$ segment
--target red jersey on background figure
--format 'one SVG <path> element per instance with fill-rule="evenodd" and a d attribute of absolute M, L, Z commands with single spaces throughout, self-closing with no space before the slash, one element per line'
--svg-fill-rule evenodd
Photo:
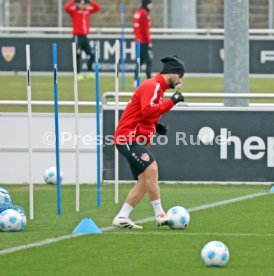
<path fill-rule="evenodd" d="M 93 1 L 86 1 L 88 0 L 83 1 L 86 5 L 86 7 L 82 10 L 77 8 L 75 5 L 81 3 L 81 1 L 77 0 L 71 0 L 64 5 L 64 10 L 71 15 L 72 19 L 73 30 L 73 34 L 78 35 L 87 35 L 89 34 L 90 26 L 90 15 L 99 11 L 101 7 L 99 4 Z"/>
<path fill-rule="evenodd" d="M 146 44 L 151 44 L 151 36 L 150 32 L 151 22 L 150 18 L 149 11 L 146 7 L 147 3 L 144 3 L 140 8 L 135 11 L 134 16 L 134 26 L 135 42 L 139 39 L 141 44 L 148 43 Z M 150 1 L 142 1 L 145 2 L 152 2 Z"/>
<path fill-rule="evenodd" d="M 78 75 L 77 78 L 78 80 L 82 80 L 86 78 L 95 78 L 92 74 L 83 75 L 81 73 L 83 65 L 82 52 L 85 52 L 86 56 L 86 60 L 88 71 L 92 72 L 93 70 L 94 56 L 94 52 L 90 43 L 88 36 L 90 29 L 90 15 L 99 11 L 101 7 L 99 4 L 93 1 L 85 0 L 71 0 L 64 5 L 64 10 L 71 16 L 72 22 L 73 32 L 72 30 L 73 36 L 73 41 L 75 42 L 76 46 L 77 70 Z"/>
<path fill-rule="evenodd" d="M 141 7 L 135 11 L 133 18 L 134 40 L 137 45 L 137 41 L 140 41 L 140 61 L 141 69 L 136 63 L 136 69 L 134 75 L 134 87 L 137 88 L 137 79 L 140 78 L 139 72 L 140 73 L 142 69 L 142 65 L 145 64 L 146 66 L 145 70 L 147 79 L 151 78 L 152 66 L 153 55 L 152 42 L 150 30 L 151 26 L 150 13 L 153 5 L 151 0 L 141 0 Z"/>

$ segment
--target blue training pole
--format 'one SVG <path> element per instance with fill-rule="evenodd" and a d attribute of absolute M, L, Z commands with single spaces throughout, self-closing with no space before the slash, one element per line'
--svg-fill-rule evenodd
<path fill-rule="evenodd" d="M 121 64 L 122 82 L 122 87 L 124 90 L 125 86 L 125 24 L 124 13 L 125 15 L 124 3 L 121 3 L 120 5 L 121 23 Z"/>
<path fill-rule="evenodd" d="M 58 210 L 58 214 L 60 217 L 62 213 L 61 200 L 61 191 L 60 170 L 60 160 L 59 155 L 60 157 L 59 140 L 59 125 L 58 104 L 58 94 L 57 73 L 57 46 L 54 42 L 52 45 L 53 55 L 53 67 L 54 87 L 54 102 L 55 122 L 55 133 L 56 143 L 55 141 L 56 147 L 56 160 L 57 180 L 57 200 Z"/>
<path fill-rule="evenodd" d="M 136 64 L 137 76 L 137 80 L 136 78 L 137 83 L 136 86 L 139 87 L 140 83 L 141 67 L 141 62 L 140 57 L 141 51 L 140 40 L 137 40 L 136 49 L 137 49 L 136 54 Z"/>
<path fill-rule="evenodd" d="M 101 164 L 101 159 L 100 138 L 100 89 L 99 68 L 99 43 L 100 42 L 96 41 L 95 46 L 95 71 L 96 91 L 96 124 L 97 144 L 97 207 L 100 207 L 101 203 L 101 168 L 100 170 Z"/>

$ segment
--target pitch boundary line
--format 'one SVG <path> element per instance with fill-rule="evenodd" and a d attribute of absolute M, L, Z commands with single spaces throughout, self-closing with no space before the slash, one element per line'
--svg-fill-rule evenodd
<path fill-rule="evenodd" d="M 203 232 L 190 233 L 183 230 L 175 231 L 149 231 L 143 232 L 145 231 L 141 231 L 137 231 L 125 232 L 121 231 L 117 232 L 109 232 L 104 234 L 109 235 L 170 235 L 199 236 L 213 236 L 211 235 L 220 236 L 230 236 L 249 237 L 274 237 L 274 233 L 217 233 L 213 232 L 213 233 L 208 232 L 203 233 Z"/>
<path fill-rule="evenodd" d="M 268 194 L 270 193 L 257 193 L 255 194 L 251 194 L 235 198 L 219 201 L 220 202 L 215 202 L 208 204 L 203 205 L 191 208 L 188 209 L 189 212 L 193 212 L 203 210 L 220 206 L 224 205 L 241 201 L 249 199 L 254 198 Z M 150 222 L 155 220 L 155 217 L 150 217 L 148 218 L 134 221 L 137 223 L 143 223 Z"/>
<path fill-rule="evenodd" d="M 68 234 L 70 235 L 59 236 L 61 237 L 52 238 L 28 244 L 9 248 L 1 250 L 0 251 L 0 255 L 8 254 L 11 253 L 27 249 L 29 248 L 38 247 L 42 246 L 47 245 L 61 241 L 85 235 L 86 234 Z M 269 194 L 270 193 L 256 193 L 230 199 L 220 201 L 195 207 L 188 209 L 191 213 L 192 212 L 203 210 L 220 206 L 228 204 L 242 201 L 262 196 Z M 150 217 L 143 219 L 134 221 L 137 223 L 145 223 L 150 222 L 155 220 L 155 217 Z M 110 231 L 116 228 L 112 227 L 114 226 L 111 226 L 102 228 L 101 229 L 103 232 Z M 136 232 L 131 232 L 134 233 L 138 233 Z M 173 231 L 172 234 L 174 234 Z"/>

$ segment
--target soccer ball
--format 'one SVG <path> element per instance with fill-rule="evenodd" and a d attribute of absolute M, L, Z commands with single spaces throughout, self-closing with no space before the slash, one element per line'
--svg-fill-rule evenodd
<path fill-rule="evenodd" d="M 201 258 L 205 264 L 206 266 L 221 267 L 225 265 L 228 262 L 229 258 L 229 251 L 226 245 L 223 243 L 219 241 L 209 241 L 203 248 L 201 252 Z"/>
<path fill-rule="evenodd" d="M 12 205 L 12 207 L 11 208 L 16 211 L 20 213 L 22 217 L 22 230 L 24 230 L 27 223 L 27 220 L 25 211 L 21 206 L 17 205 Z"/>
<path fill-rule="evenodd" d="M 26 216 L 21 213 L 18 211 L 11 209 L 7 209 L 0 214 L 0 230 L 6 232 L 12 232 L 23 231 L 25 228 L 27 220 L 26 221 Z"/>
<path fill-rule="evenodd" d="M 57 182 L 57 172 L 56 167 L 51 167 L 45 171 L 44 175 L 44 179 L 47 184 L 56 184 Z M 62 184 L 63 177 L 63 173 L 61 169 L 60 171 L 60 181 Z"/>
<path fill-rule="evenodd" d="M 184 229 L 189 225 L 190 219 L 190 215 L 188 211 L 188 210 L 183 207 L 179 206 L 175 206 L 168 210 L 167 215 L 167 216 L 169 219 L 169 227 L 172 229 Z"/>
<path fill-rule="evenodd" d="M 0 204 L 7 204 L 11 203 L 11 198 L 8 191 L 5 189 L 0 187 Z"/>

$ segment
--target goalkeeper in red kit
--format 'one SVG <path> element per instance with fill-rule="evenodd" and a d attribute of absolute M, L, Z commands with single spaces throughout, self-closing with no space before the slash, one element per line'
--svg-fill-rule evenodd
<path fill-rule="evenodd" d="M 87 36 L 90 30 L 90 15 L 99 11 L 101 7 L 99 4 L 94 1 L 84 0 L 71 0 L 64 5 L 64 10 L 69 13 L 72 19 L 73 31 L 73 40 L 76 44 L 77 66 L 78 80 L 81 80 L 85 77 L 79 73 L 81 73 L 82 62 L 81 55 L 82 51 L 84 51 L 88 58 L 87 65 L 89 71 L 92 71 L 92 66 L 94 62 L 94 54 L 92 49 L 89 43 Z"/>
<path fill-rule="evenodd" d="M 120 211 L 113 221 L 113 226 L 119 228 L 125 228 L 142 229 L 142 226 L 135 224 L 130 218 L 131 212 L 144 196 L 147 193 L 155 213 L 156 222 L 158 226 L 165 225 L 169 222 L 167 217 L 162 207 L 160 196 L 160 190 L 158 182 L 158 167 L 154 156 L 149 147 L 152 137 L 156 131 L 161 135 L 165 135 L 167 131 L 167 126 L 158 123 L 162 114 L 166 113 L 177 103 L 184 101 L 183 95 L 179 92 L 174 93 L 172 97 L 168 99 L 164 99 L 164 91 L 169 88 L 173 89 L 182 85 L 182 79 L 185 72 L 185 67 L 183 61 L 176 56 L 169 56 L 161 59 L 163 63 L 163 67 L 162 71 L 151 78 L 143 82 L 135 91 L 122 115 L 114 135 L 114 142 L 119 152 L 126 157 L 131 169 L 133 175 L 137 182 L 128 194 L 127 198 Z"/>

